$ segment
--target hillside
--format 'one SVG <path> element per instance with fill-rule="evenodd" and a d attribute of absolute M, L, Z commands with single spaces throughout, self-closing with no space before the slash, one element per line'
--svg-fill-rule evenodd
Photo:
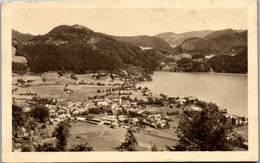
<path fill-rule="evenodd" d="M 115 39 L 121 42 L 129 43 L 139 47 L 143 50 L 147 50 L 151 49 L 155 50 L 157 54 L 163 57 L 163 56 L 168 55 L 172 55 L 176 54 L 176 50 L 171 47 L 167 42 L 160 38 L 151 36 L 147 36 L 143 35 L 144 36 L 139 36 L 123 37 L 111 36 Z"/>
<path fill-rule="evenodd" d="M 15 40 L 22 43 L 25 43 L 31 40 L 34 36 L 30 34 L 24 34 L 19 32 L 15 30 L 12 30 L 12 40 L 14 41 Z"/>
<path fill-rule="evenodd" d="M 201 38 L 193 37 L 195 38 L 190 38 L 185 40 L 178 48 L 179 51 L 182 52 L 200 53 L 203 54 L 211 53 L 217 50 L 217 46 L 214 42 L 205 40 L 206 39 Z"/>
<path fill-rule="evenodd" d="M 177 34 L 172 32 L 161 33 L 154 36 L 161 38 L 167 42 L 167 43 L 173 47 L 179 46 L 183 41 L 189 38 L 198 37 L 198 38 L 202 38 L 213 31 L 209 30 L 204 30 L 200 31 L 194 31 Z"/>
<path fill-rule="evenodd" d="M 237 33 L 238 33 L 238 32 L 232 29 L 224 29 L 226 30 L 221 30 L 215 31 L 205 36 L 204 38 L 208 40 L 214 38 L 216 38 L 222 35 L 227 35 L 231 36 Z"/>
<path fill-rule="evenodd" d="M 181 44 L 177 47 L 178 51 L 183 52 L 195 53 L 206 54 L 204 55 L 211 54 L 227 54 L 231 55 L 236 54 L 242 51 L 246 48 L 247 48 L 247 31 L 242 32 L 240 33 L 234 30 L 230 29 L 225 29 L 227 30 L 222 30 L 213 32 L 207 35 L 203 38 L 191 38 L 187 39 Z"/>
<path fill-rule="evenodd" d="M 17 54 L 25 56 L 27 60 L 27 64 L 32 72 L 39 73 L 50 71 L 59 71 L 57 70 L 73 71 L 76 73 L 84 73 L 87 71 L 95 71 L 99 70 L 112 71 L 119 71 L 130 65 L 135 67 L 139 67 L 147 72 L 151 72 L 156 69 L 159 65 L 160 58 L 154 49 L 144 50 L 134 45 L 116 40 L 103 34 L 97 33 L 84 26 L 76 25 L 71 26 L 63 25 L 55 28 L 45 35 L 36 36 L 25 45 L 21 45 L 17 50 Z"/>
<path fill-rule="evenodd" d="M 207 60 L 208 59 L 204 59 L 201 61 L 197 61 L 190 58 L 183 58 L 177 61 L 177 66 L 173 70 L 173 71 L 192 72 L 209 72 L 211 71 L 221 73 L 247 73 L 248 71 L 248 56 L 247 49 L 243 49 L 245 50 L 241 52 L 236 55 L 232 56 L 228 55 L 223 55 L 215 56 Z"/>

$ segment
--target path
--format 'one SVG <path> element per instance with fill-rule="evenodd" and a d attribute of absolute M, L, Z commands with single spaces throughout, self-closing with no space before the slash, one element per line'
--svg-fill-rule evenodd
<path fill-rule="evenodd" d="M 105 131 L 105 128 L 102 124 L 103 130 L 98 137 L 104 136 L 103 135 Z"/>

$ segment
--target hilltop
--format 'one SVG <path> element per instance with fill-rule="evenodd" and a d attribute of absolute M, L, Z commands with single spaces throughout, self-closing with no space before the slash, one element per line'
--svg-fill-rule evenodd
<path fill-rule="evenodd" d="M 162 39 L 158 37 L 149 36 L 145 35 L 140 36 L 124 37 L 121 37 L 113 36 L 113 38 L 119 41 L 129 43 L 139 47 L 144 50 L 147 49 L 153 49 L 157 51 L 159 53 L 157 54 L 162 54 L 162 56 L 172 54 L 174 55 L 176 52 L 176 50 L 171 47 L 167 42 Z"/>
<path fill-rule="evenodd" d="M 88 71 L 96 71 L 101 70 L 114 72 L 122 70 L 130 66 L 139 67 L 146 72 L 153 72 L 159 65 L 161 53 L 158 55 L 158 50 L 154 49 L 143 50 L 139 47 L 133 44 L 120 41 L 101 33 L 97 33 L 86 27 L 78 25 L 69 26 L 67 25 L 62 25 L 57 27 L 56 27 L 46 34 L 33 37 L 32 39 L 26 42 L 26 44 L 19 44 L 19 48 L 17 48 L 16 55 L 25 56 L 28 62 L 28 65 L 31 71 L 36 73 L 40 73 L 48 71 L 60 71 L 58 70 L 73 71 L 76 73 L 84 73 Z"/>
<path fill-rule="evenodd" d="M 77 74 L 82 73 L 102 71 L 117 73 L 125 71 L 132 74 L 149 74 L 158 69 L 174 71 L 190 71 L 194 72 L 201 71 L 206 72 L 210 71 L 243 73 L 247 73 L 247 66 L 243 60 L 247 59 L 247 30 L 238 30 L 228 29 L 216 31 L 207 30 L 201 31 L 194 31 L 178 34 L 170 32 L 159 34 L 155 36 L 148 36 L 144 35 L 138 36 L 113 36 L 95 32 L 87 27 L 79 25 L 61 25 L 50 30 L 47 34 L 35 36 L 28 34 L 24 34 L 17 31 L 13 30 L 13 70 L 16 72 L 25 72 L 29 68 L 31 72 L 37 73 L 41 73 L 49 71 L 72 71 Z M 236 57 L 228 57 L 212 58 L 210 63 L 207 61 L 210 57 L 224 55 Z M 237 68 L 233 58 L 238 58 L 238 61 L 241 65 Z M 185 68 L 186 62 L 191 63 L 195 61 L 192 68 L 189 66 Z M 224 66 L 217 67 L 215 63 L 220 63 Z M 231 61 L 233 66 L 227 66 L 230 68 L 224 68 L 227 64 L 231 64 Z M 173 49 L 173 42 L 179 44 Z M 238 57 L 242 51 L 245 57 Z M 218 60 L 221 58 L 223 61 Z"/>
<path fill-rule="evenodd" d="M 161 33 L 154 36 L 157 37 L 161 38 L 167 42 L 168 44 L 174 48 L 179 45 L 184 41 L 187 39 L 194 37 L 202 38 L 208 34 L 214 31 L 210 30 L 203 30 L 201 31 L 195 31 L 187 32 L 178 34 L 171 32 L 169 32 Z"/>
<path fill-rule="evenodd" d="M 12 40 L 14 41 L 15 40 L 19 42 L 24 43 L 30 41 L 34 36 L 30 34 L 27 34 L 21 33 L 15 30 L 12 30 Z"/>
<path fill-rule="evenodd" d="M 193 53 L 208 54 L 212 53 L 217 54 L 236 54 L 244 50 L 247 46 L 247 31 L 242 32 L 240 33 L 234 30 L 230 29 L 225 29 L 227 30 L 222 30 L 213 32 L 207 35 L 203 38 L 192 38 L 186 39 L 179 47 L 178 45 L 178 50 L 181 52 L 188 52 Z"/>

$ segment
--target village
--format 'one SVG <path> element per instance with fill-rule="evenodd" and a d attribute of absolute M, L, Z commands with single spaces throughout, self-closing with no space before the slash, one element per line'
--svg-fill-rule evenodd
<path fill-rule="evenodd" d="M 177 140 L 177 135 L 175 132 L 178 127 L 179 115 L 184 114 L 191 116 L 197 112 L 202 112 L 204 103 L 193 97 L 169 97 L 163 94 L 155 95 L 147 88 L 138 87 L 135 76 L 130 76 L 126 78 L 121 78 L 115 75 L 102 74 L 92 74 L 87 77 L 94 79 L 90 81 L 78 80 L 76 76 L 71 75 L 69 81 L 54 81 L 58 79 L 53 76 L 52 80 L 47 77 L 35 80 L 31 79 L 27 80 L 18 78 L 17 83 L 13 83 L 16 87 L 13 88 L 13 101 L 22 106 L 25 112 L 30 112 L 36 105 L 42 105 L 48 109 L 49 117 L 46 123 L 48 127 L 52 128 L 62 121 L 69 119 L 81 125 L 87 124 L 101 126 L 115 130 L 120 128 L 125 129 L 131 128 L 141 133 L 161 139 Z M 226 109 L 219 109 L 219 112 L 224 114 L 228 122 L 234 126 L 245 126 L 249 123 L 247 118 L 228 114 Z M 53 94 L 51 89 L 48 90 L 44 89 L 46 96 L 39 92 L 33 91 L 35 87 L 47 87 L 53 85 L 60 86 L 59 95 Z M 86 89 L 92 90 L 84 94 L 78 91 Z M 48 137 L 40 138 L 43 142 L 51 137 L 51 133 Z M 80 138 L 79 132 L 75 138 Z M 79 86 L 80 90 L 77 89 Z"/>

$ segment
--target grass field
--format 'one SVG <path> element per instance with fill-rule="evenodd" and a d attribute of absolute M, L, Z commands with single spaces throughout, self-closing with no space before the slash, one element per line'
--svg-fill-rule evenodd
<path fill-rule="evenodd" d="M 88 143 L 90 145 L 94 147 L 95 151 L 116 151 L 115 147 L 119 146 L 123 142 L 125 138 L 126 128 L 115 128 L 113 129 L 108 126 L 102 125 L 96 125 L 88 123 L 82 122 L 75 122 L 71 123 L 70 136 L 68 140 L 68 147 L 71 147 L 72 145 Z M 135 133 L 138 143 L 137 149 L 142 151 L 146 151 L 151 146 L 151 142 L 155 144 L 158 150 L 166 150 L 166 145 L 173 145 L 178 142 L 173 140 L 177 138 L 175 134 L 169 133 L 162 131 L 156 129 L 148 128 L 148 130 L 153 130 L 151 134 L 147 134 L 139 132 Z M 41 141 L 41 143 L 46 142 L 55 144 L 56 140 L 55 138 L 51 138 Z M 152 134 L 159 135 L 154 137 Z M 81 138 L 76 138 L 77 135 Z M 161 138 L 165 136 L 167 138 Z"/>
<path fill-rule="evenodd" d="M 233 129 L 235 133 L 236 131 L 237 133 L 242 135 L 242 137 L 246 139 L 248 142 L 248 126 L 243 126 L 241 127 L 240 127 Z"/>

